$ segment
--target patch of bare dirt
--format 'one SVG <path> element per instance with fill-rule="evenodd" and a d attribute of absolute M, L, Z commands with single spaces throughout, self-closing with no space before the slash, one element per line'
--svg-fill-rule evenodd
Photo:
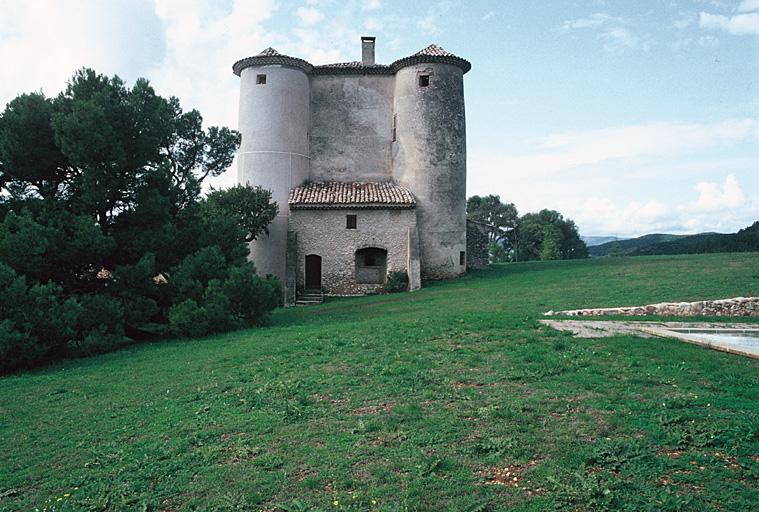
<path fill-rule="evenodd" d="M 383 404 L 372 405 L 358 408 L 353 410 L 350 414 L 356 416 L 371 415 L 376 414 L 380 412 L 388 412 L 392 410 L 394 406 L 394 402 L 387 402 Z"/>
<path fill-rule="evenodd" d="M 523 475 L 524 472 L 535 467 L 539 464 L 539 460 L 531 460 L 525 464 L 511 464 L 507 466 L 491 466 L 481 469 L 477 474 L 484 479 L 484 485 L 491 485 L 500 486 L 508 488 L 521 488 L 530 496 L 539 494 L 545 489 L 533 486 L 531 481 L 525 479 Z"/>

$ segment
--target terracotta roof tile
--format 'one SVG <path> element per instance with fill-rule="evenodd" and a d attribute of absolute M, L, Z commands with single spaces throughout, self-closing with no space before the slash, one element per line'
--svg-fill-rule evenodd
<path fill-rule="evenodd" d="M 271 56 L 276 56 L 283 55 L 278 52 L 278 51 L 271 47 L 268 47 L 262 51 L 257 55 L 258 57 Z"/>
<path fill-rule="evenodd" d="M 372 182 L 368 183 L 354 182 L 313 182 L 292 189 L 289 196 L 288 203 L 292 209 L 333 209 L 356 208 L 415 208 L 415 200 L 412 194 L 406 189 L 390 182 Z"/>
<path fill-rule="evenodd" d="M 455 55 L 447 51 L 443 48 L 434 44 L 432 44 L 414 54 L 416 56 L 428 56 L 451 57 L 456 57 Z"/>

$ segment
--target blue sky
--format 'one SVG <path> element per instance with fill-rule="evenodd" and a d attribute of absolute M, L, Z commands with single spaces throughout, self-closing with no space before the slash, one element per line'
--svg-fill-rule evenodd
<path fill-rule="evenodd" d="M 377 35 L 377 61 L 387 63 L 435 43 L 471 61 L 474 68 L 465 76 L 468 140 L 468 194 L 496 193 L 524 212 L 553 207 L 576 221 L 583 234 L 635 235 L 650 232 L 733 231 L 759 219 L 759 0 L 711 1 L 463 1 L 417 2 L 385 0 L 223 0 L 133 0 L 85 1 L 0 0 L 0 58 L 5 65 L 0 87 L 0 105 L 19 93 L 40 89 L 51 96 L 58 93 L 74 70 L 84 65 L 132 81 L 141 75 L 151 80 L 161 94 L 178 96 L 186 108 L 199 108 L 208 123 L 236 127 L 238 83 L 230 68 L 234 61 L 269 47 L 319 63 L 360 59 L 360 35 Z M 234 183 L 236 173 L 232 170 L 216 180 L 217 187 Z"/>

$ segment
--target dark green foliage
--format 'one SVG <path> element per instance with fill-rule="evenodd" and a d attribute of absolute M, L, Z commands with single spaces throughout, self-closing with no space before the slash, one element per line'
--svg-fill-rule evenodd
<path fill-rule="evenodd" d="M 3 292 L 0 296 L 0 318 L 2 322 L 3 346 L 0 350 L 3 356 L 0 360 L 0 371 L 27 366 L 59 353 L 67 342 L 76 337 L 82 306 L 73 298 L 66 298 L 60 286 L 53 283 L 36 283 L 29 286 L 24 276 L 19 276 L 8 266 L 0 263 L 0 288 Z"/>
<path fill-rule="evenodd" d="M 393 271 L 388 274 L 385 289 L 388 293 L 392 293 L 403 292 L 408 290 L 409 281 L 408 274 L 403 271 Z"/>
<path fill-rule="evenodd" d="M 611 242 L 588 248 L 591 256 L 635 255 L 680 254 L 712 253 L 723 252 L 748 252 L 759 251 L 759 220 L 751 225 L 732 234 L 706 233 L 690 235 L 651 234 L 615 243 Z"/>
<path fill-rule="evenodd" d="M 271 202 L 271 192 L 260 187 L 254 187 L 247 185 L 239 185 L 225 190 L 211 190 L 206 198 L 205 207 L 215 214 L 238 219 L 238 225 L 244 226 L 246 233 L 246 241 L 253 241 L 259 234 L 264 233 L 268 234 L 268 226 L 278 213 L 278 206 Z"/>
<path fill-rule="evenodd" d="M 524 261 L 542 259 L 542 260 L 559 259 L 579 259 L 588 257 L 588 250 L 585 244 L 580 238 L 576 225 L 571 219 L 565 219 L 559 212 L 545 209 L 537 213 L 529 213 L 522 216 L 517 232 L 517 260 Z"/>
<path fill-rule="evenodd" d="M 208 333 L 208 317 L 205 309 L 198 305 L 196 301 L 192 299 L 187 299 L 172 306 L 168 313 L 170 329 L 172 333 L 179 336 L 192 337 L 199 337 Z"/>
<path fill-rule="evenodd" d="M 484 197 L 476 196 L 469 197 L 467 201 L 467 218 L 490 226 L 490 241 L 502 247 L 507 253 L 511 252 L 516 242 L 514 235 L 519 223 L 518 211 L 513 203 L 502 203 L 499 195 L 489 195 Z"/>
<path fill-rule="evenodd" d="M 706 233 L 688 236 L 639 248 L 630 254 L 634 255 L 675 254 L 711 253 L 720 252 L 748 252 L 759 251 L 759 220 L 751 225 L 733 234 Z"/>
<path fill-rule="evenodd" d="M 224 292 L 229 299 L 230 310 L 234 316 L 246 325 L 252 325 L 259 324 L 265 320 L 273 309 L 282 305 L 283 295 L 279 279 L 273 276 L 260 277 L 255 275 L 253 267 L 250 263 L 229 267 L 229 276 L 222 286 Z"/>
<path fill-rule="evenodd" d="M 588 252 L 591 257 L 610 255 L 611 250 L 616 248 L 619 255 L 628 255 L 641 248 L 655 245 L 659 243 L 682 238 L 687 235 L 657 234 L 649 234 L 640 237 L 623 240 L 617 240 L 589 247 Z"/>
<path fill-rule="evenodd" d="M 146 80 L 140 79 L 130 88 L 120 79 L 83 69 L 75 73 L 64 92 L 52 100 L 39 94 L 23 95 L 10 102 L 0 117 L 0 236 L 0 272 L 7 288 L 0 310 L 3 357 L 0 372 L 67 355 L 84 355 L 124 344 L 124 340 L 149 338 L 172 331 L 185 336 L 198 336 L 262 322 L 281 299 L 278 281 L 258 278 L 246 260 L 249 240 L 265 230 L 278 211 L 268 191 L 240 186 L 228 191 L 213 191 L 208 199 L 201 198 L 201 187 L 206 177 L 219 175 L 229 167 L 241 139 L 238 133 L 223 127 L 204 127 L 199 111 L 183 112 L 176 98 L 160 98 Z"/>
<path fill-rule="evenodd" d="M 20 95 L 10 102 L 0 120 L 0 187 L 6 188 L 22 197 L 33 191 L 43 198 L 52 198 L 60 193 L 60 188 L 67 176 L 68 166 L 67 159 L 55 143 L 51 120 L 55 108 L 52 100 L 44 97 L 41 93 Z"/>

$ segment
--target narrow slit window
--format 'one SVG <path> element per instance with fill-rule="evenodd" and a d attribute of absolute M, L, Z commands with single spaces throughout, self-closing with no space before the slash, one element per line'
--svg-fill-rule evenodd
<path fill-rule="evenodd" d="M 430 83 L 430 75 L 428 74 L 423 74 L 419 75 L 419 86 L 422 87 L 428 87 Z"/>
<path fill-rule="evenodd" d="M 266 83 L 267 76 L 264 74 L 258 74 L 256 80 L 256 84 L 259 85 L 265 85 Z"/>
<path fill-rule="evenodd" d="M 460 251 L 459 258 L 459 264 L 461 265 L 465 265 L 466 259 L 466 255 L 465 251 Z"/>
<path fill-rule="evenodd" d="M 392 140 L 394 143 L 397 139 L 397 114 L 393 114 L 392 123 Z"/>
<path fill-rule="evenodd" d="M 349 229 L 356 229 L 357 225 L 357 216 L 355 215 L 347 215 L 346 218 L 346 228 Z"/>

